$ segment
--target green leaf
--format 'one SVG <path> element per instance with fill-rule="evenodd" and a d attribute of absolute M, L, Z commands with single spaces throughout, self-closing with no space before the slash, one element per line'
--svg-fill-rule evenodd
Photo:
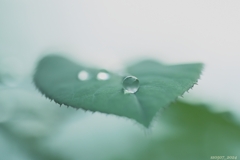
<path fill-rule="evenodd" d="M 195 84 L 198 79 L 202 68 L 202 64 L 190 64 L 167 66 L 151 61 L 144 61 L 128 68 L 129 73 L 137 77 L 140 82 L 139 90 L 133 94 L 124 94 L 122 87 L 122 81 L 123 77 L 116 75 L 118 74 L 109 73 L 110 77 L 108 80 L 99 80 L 96 78 L 99 71 L 102 71 L 98 69 L 84 67 L 62 57 L 58 56 L 47 56 L 40 61 L 37 67 L 34 79 L 35 84 L 40 91 L 49 98 L 60 104 L 95 112 L 96 111 L 104 113 L 127 117 L 133 119 L 147 127 L 149 126 L 153 118 L 161 108 L 166 107 L 180 95 L 181 95 Z M 83 81 L 78 79 L 78 73 L 81 71 L 85 71 L 89 73 L 91 79 Z"/>
<path fill-rule="evenodd" d="M 237 160 L 240 155 L 240 126 L 236 119 L 228 112 L 217 113 L 209 110 L 209 106 L 203 105 L 198 105 L 190 104 L 183 102 L 178 102 L 171 105 L 162 115 L 159 119 L 159 123 L 157 125 L 162 127 L 157 136 L 148 141 L 144 144 L 142 144 L 143 148 L 138 152 L 134 153 L 136 156 L 135 158 L 131 158 L 131 160 L 157 160 L 161 159 L 172 160 L 180 159 L 189 160 L 197 160 L 218 159 L 216 158 L 211 158 L 211 156 L 224 156 L 226 157 L 221 159 L 228 159 L 227 156 L 234 156 Z M 137 142 L 142 141 L 138 139 Z M 228 158 L 229 160 L 234 158 Z"/>

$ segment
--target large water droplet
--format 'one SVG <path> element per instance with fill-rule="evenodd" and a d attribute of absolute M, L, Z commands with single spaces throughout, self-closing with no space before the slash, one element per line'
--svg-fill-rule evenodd
<path fill-rule="evenodd" d="M 139 87 L 139 81 L 136 77 L 132 76 L 128 76 L 124 78 L 122 83 L 123 85 L 124 92 L 125 94 L 130 93 L 134 93 L 138 91 Z"/>
<path fill-rule="evenodd" d="M 78 79 L 84 81 L 88 80 L 90 77 L 89 73 L 87 71 L 83 70 L 79 72 L 78 75 Z"/>
<path fill-rule="evenodd" d="M 109 73 L 107 71 L 104 70 L 100 71 L 97 75 L 97 79 L 100 80 L 108 80 L 110 77 Z"/>

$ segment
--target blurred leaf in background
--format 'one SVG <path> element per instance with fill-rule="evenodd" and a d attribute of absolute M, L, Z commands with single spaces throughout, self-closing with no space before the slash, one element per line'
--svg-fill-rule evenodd
<path fill-rule="evenodd" d="M 191 104 L 184 102 L 177 102 L 172 105 L 164 112 L 162 114 L 158 121 L 157 126 L 162 126 L 156 135 L 156 133 L 150 139 L 147 143 L 141 144 L 144 146 L 141 151 L 135 153 L 136 157 L 130 160 L 157 160 L 161 159 L 168 160 L 174 160 L 178 159 L 183 160 L 206 160 L 211 159 L 211 156 L 224 156 L 227 160 L 227 156 L 231 156 L 240 157 L 240 127 L 239 123 L 233 118 L 229 112 L 217 113 L 210 111 L 211 107 L 204 105 L 197 105 Z M 141 139 L 137 140 L 141 142 Z"/>
<path fill-rule="evenodd" d="M 5 88 L 0 90 L 0 149 L 0 158 L 12 160 L 42 159 L 62 159 L 58 155 L 50 154 L 42 145 L 42 144 L 48 136 L 56 133 L 58 128 L 64 121 L 68 117 L 73 113 L 73 109 L 61 108 L 58 105 L 51 102 L 44 97 L 41 97 L 39 93 L 34 89 L 32 85 L 30 85 L 24 89 L 22 88 L 11 87 Z"/>
<path fill-rule="evenodd" d="M 0 124 L 0 148 L 1 156 L 6 159 L 21 160 L 33 159 L 60 160 L 79 160 L 77 159 L 91 160 L 95 159 L 102 160 L 136 160 L 153 160 L 164 159 L 168 160 L 181 159 L 194 159 L 199 160 L 210 159 L 210 156 L 216 156 L 220 155 L 229 156 L 239 156 L 240 132 L 240 128 L 238 122 L 228 113 L 216 113 L 211 110 L 211 106 L 190 104 L 185 102 L 178 102 L 173 104 L 163 112 L 159 118 L 155 119 L 154 125 L 149 129 L 150 133 L 144 136 L 144 130 L 138 125 L 133 125 L 128 121 L 124 121 L 124 118 L 118 118 L 115 116 L 105 116 L 102 114 L 85 114 L 84 119 L 82 112 L 76 111 L 65 106 L 61 107 L 41 96 L 33 89 L 22 89 L 14 88 L 2 90 L 0 92 L 1 119 Z"/>

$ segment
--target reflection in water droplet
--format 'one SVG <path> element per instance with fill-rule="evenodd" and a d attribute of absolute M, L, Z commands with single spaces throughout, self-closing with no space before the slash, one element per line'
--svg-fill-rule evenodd
<path fill-rule="evenodd" d="M 126 94 L 130 93 L 134 93 L 138 91 L 139 85 L 139 81 L 136 77 L 132 76 L 128 76 L 124 78 L 122 83 L 123 85 L 124 93 Z"/>
<path fill-rule="evenodd" d="M 100 71 L 97 75 L 97 79 L 100 80 L 108 80 L 110 77 L 109 73 L 106 71 Z"/>
<path fill-rule="evenodd" d="M 84 70 L 83 70 L 79 72 L 78 75 L 78 79 L 84 81 L 89 79 L 90 77 L 88 72 Z"/>

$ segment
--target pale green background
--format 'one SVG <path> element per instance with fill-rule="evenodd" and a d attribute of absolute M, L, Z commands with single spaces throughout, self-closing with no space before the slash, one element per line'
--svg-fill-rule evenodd
<path fill-rule="evenodd" d="M 118 69 L 125 63 L 141 57 L 153 57 L 168 63 L 195 62 L 199 61 L 207 64 L 198 86 L 184 96 L 189 99 L 194 97 L 196 101 L 207 103 L 216 103 L 223 107 L 217 110 L 225 110 L 230 107 L 234 111 L 240 112 L 240 100 L 239 96 L 240 88 L 240 28 L 240 0 L 203 0 L 199 1 L 185 0 L 181 1 L 177 0 L 77 0 L 43 0 L 39 1 L 25 0 L 0 0 L 0 70 L 4 72 L 9 71 L 21 77 L 25 77 L 32 74 L 37 61 L 46 53 L 57 51 L 66 52 L 69 56 L 84 63 L 91 64 L 105 68 Z M 102 147 L 101 153 L 105 153 L 115 145 L 120 145 L 122 140 L 118 140 L 120 131 L 124 140 L 122 150 L 116 151 L 118 154 L 125 153 L 129 146 L 128 142 L 129 134 L 145 135 L 141 129 L 130 121 L 123 119 L 119 119 L 113 116 L 107 117 L 101 114 L 95 114 L 77 122 L 78 114 L 60 127 L 60 133 L 50 141 L 57 147 L 61 146 L 58 152 L 65 148 L 59 144 L 70 144 L 80 133 L 79 145 L 83 149 L 75 150 L 67 154 L 72 155 L 82 151 L 83 156 L 89 157 L 90 151 L 85 149 L 89 147 L 96 152 Z M 104 159 L 105 155 L 94 154 L 92 158 Z M 90 138 L 98 136 L 98 145 Z M 109 139 L 109 144 L 105 144 L 104 139 Z"/>

